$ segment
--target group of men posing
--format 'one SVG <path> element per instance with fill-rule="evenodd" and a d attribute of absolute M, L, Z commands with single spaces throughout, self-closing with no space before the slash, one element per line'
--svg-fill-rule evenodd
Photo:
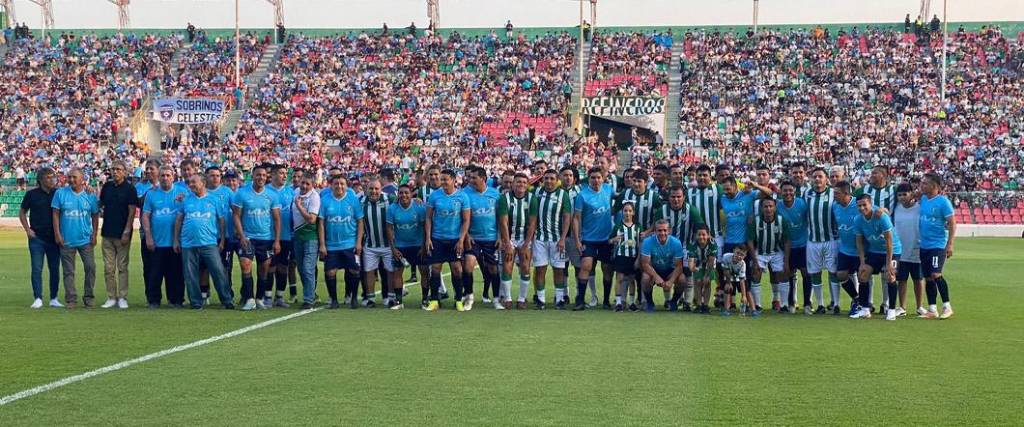
<path fill-rule="evenodd" d="M 172 306 L 199 309 L 209 304 L 211 284 L 224 308 L 235 308 L 232 269 L 236 255 L 241 272 L 240 303 L 242 310 L 289 307 L 285 292 L 305 310 L 317 304 L 318 261 L 322 261 L 329 308 L 376 306 L 378 276 L 384 306 L 402 310 L 407 268 L 422 287 L 422 309 L 435 312 L 448 296 L 447 276 L 457 312 L 474 308 L 475 269 L 481 270 L 483 302 L 501 311 L 513 307 L 512 276 L 518 267 L 519 287 L 514 306 L 525 310 L 531 286 L 533 307 L 546 308 L 547 269 L 552 269 L 555 307 L 578 311 L 597 306 L 596 270 L 602 271 L 604 309 L 655 311 L 654 288 L 663 288 L 665 309 L 708 313 L 712 304 L 723 314 L 762 314 L 761 277 L 770 278 L 773 310 L 782 313 L 797 312 L 796 277 L 801 277 L 804 314 L 840 313 L 840 288 L 851 297 L 849 316 L 868 319 L 873 311 L 871 276 L 881 274 L 884 289 L 880 310 L 890 321 L 906 314 L 906 281 L 913 280 L 918 316 L 948 319 L 953 313 L 942 269 L 945 259 L 952 256 L 956 226 L 951 202 L 943 195 L 941 177 L 928 173 L 916 183 L 891 184 L 886 168 L 873 169 L 867 186 L 854 189 L 841 168 L 810 170 L 800 163 L 789 166 L 785 177 L 773 181 L 768 168 L 758 168 L 755 179 L 737 179 L 728 167 L 690 167 L 658 165 L 650 172 L 632 168 L 619 177 L 602 158 L 581 183 L 575 167 L 552 169 L 541 160 L 530 171 L 491 177 L 484 169 L 471 166 L 461 175 L 435 165 L 417 173 L 414 181 L 396 186 L 391 170 L 376 176 L 348 177 L 339 169 L 330 170 L 327 188 L 320 189 L 310 173 L 285 167 L 261 164 L 251 171 L 251 183 L 244 184 L 236 173 L 211 167 L 201 172 L 188 160 L 177 168 L 147 161 L 144 179 L 132 186 L 125 179 L 125 165 L 114 165 L 110 180 L 94 193 L 79 170 L 69 172 L 67 186 L 58 189 L 52 169 L 38 172 L 38 187 L 28 192 L 20 210 L 32 257 L 33 308 L 42 307 L 42 259 L 49 259 L 51 306 L 58 306 L 58 258 L 62 262 L 66 306 L 76 305 L 75 256 L 80 255 L 85 271 L 84 306 L 92 306 L 95 271 L 92 248 L 102 233 L 108 299 L 102 306 L 127 308 L 127 266 L 136 208 L 141 211 L 140 238 L 147 304 L 159 308 L 164 295 Z M 570 298 L 568 267 L 573 266 L 576 280 L 575 299 Z M 827 270 L 830 299 L 826 305 L 822 288 Z M 336 289 L 339 269 L 345 282 L 343 296 Z M 944 304 L 940 315 L 935 302 L 939 294 Z M 303 286 L 299 296 L 296 275 Z"/>

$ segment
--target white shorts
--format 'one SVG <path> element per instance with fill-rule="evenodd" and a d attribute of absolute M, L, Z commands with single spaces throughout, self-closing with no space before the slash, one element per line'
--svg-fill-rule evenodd
<path fill-rule="evenodd" d="M 720 237 L 715 237 L 715 241 L 717 246 L 717 259 L 721 259 L 723 254 L 724 244 L 724 237 L 722 236 L 718 236 Z"/>
<path fill-rule="evenodd" d="M 376 270 L 382 266 L 386 271 L 390 272 L 394 271 L 394 263 L 391 248 L 374 248 L 364 247 L 362 253 L 362 265 L 364 273 Z"/>
<path fill-rule="evenodd" d="M 525 249 L 531 249 L 525 246 L 525 240 L 517 240 L 513 239 L 510 242 L 515 252 L 513 255 L 513 263 L 517 265 L 520 263 L 520 258 L 519 254 L 520 250 Z M 500 241 L 499 243 L 496 251 L 498 262 L 499 260 L 499 267 L 504 261 L 504 257 L 505 255 L 501 249 Z"/>
<path fill-rule="evenodd" d="M 775 252 L 767 254 L 758 254 L 757 257 L 758 264 L 761 269 L 768 269 L 774 273 L 779 273 L 783 271 L 784 267 L 784 256 L 782 252 Z"/>
<path fill-rule="evenodd" d="M 532 261 L 534 267 L 542 267 L 549 266 L 560 269 L 565 268 L 567 260 L 566 251 L 559 251 L 557 247 L 557 242 L 546 242 L 535 240 L 532 246 Z"/>
<path fill-rule="evenodd" d="M 837 239 L 826 242 L 808 242 L 806 250 L 807 264 L 808 273 L 813 274 L 817 274 L 823 271 L 835 272 L 837 268 L 837 256 L 839 243 Z"/>

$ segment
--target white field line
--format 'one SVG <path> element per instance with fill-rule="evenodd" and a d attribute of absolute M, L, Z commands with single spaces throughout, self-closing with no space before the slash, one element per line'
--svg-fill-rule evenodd
<path fill-rule="evenodd" d="M 87 372 L 65 378 L 0 398 L 0 407 L 16 401 L 97 376 L 116 371 L 138 364 L 226 339 L 264 328 L 282 322 L 303 316 L 324 309 L 320 307 L 283 316 L 252 325 L 223 334 L 207 338 L 128 360 Z"/>

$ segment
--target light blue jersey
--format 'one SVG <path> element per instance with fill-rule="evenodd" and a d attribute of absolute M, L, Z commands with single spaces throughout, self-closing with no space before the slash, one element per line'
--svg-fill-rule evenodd
<path fill-rule="evenodd" d="M 657 270 L 670 270 L 674 269 L 676 260 L 682 260 L 685 255 L 681 241 L 674 236 L 669 236 L 664 245 L 660 243 L 656 235 L 653 234 L 646 237 L 641 244 L 641 255 L 649 257 L 652 266 Z"/>
<path fill-rule="evenodd" d="M 496 241 L 498 236 L 496 211 L 497 201 L 500 196 L 499 192 L 492 188 L 486 188 L 482 193 L 477 191 L 473 187 L 468 187 L 462 190 L 468 198 L 471 211 L 471 221 L 469 231 L 469 235 L 475 240 L 491 242 Z"/>
<path fill-rule="evenodd" d="M 237 240 L 234 229 L 232 215 L 231 202 L 235 192 L 225 185 L 222 185 L 214 189 L 207 189 L 207 194 L 214 196 L 217 200 L 220 211 L 220 215 L 224 218 L 224 232 L 226 240 Z"/>
<path fill-rule="evenodd" d="M 808 210 L 806 201 L 801 198 L 795 198 L 792 207 L 787 207 L 784 201 L 780 200 L 776 203 L 778 213 L 788 221 L 789 227 L 787 231 L 787 237 L 789 240 L 792 248 L 801 248 L 805 247 L 807 243 L 809 230 L 808 221 Z"/>
<path fill-rule="evenodd" d="M 839 250 L 842 254 L 850 256 L 858 256 L 856 242 L 856 217 L 861 215 L 858 210 L 855 201 L 851 198 L 848 204 L 844 206 L 838 201 L 834 202 L 831 207 L 833 218 L 837 226 L 840 244 Z"/>
<path fill-rule="evenodd" d="M 946 225 L 948 218 L 954 215 L 953 205 L 945 195 L 937 195 L 932 198 L 922 195 L 920 203 L 920 215 L 919 219 L 920 237 L 920 249 L 944 249 L 948 242 L 948 232 Z"/>
<path fill-rule="evenodd" d="M 355 247 L 357 237 L 358 223 L 364 216 L 364 212 L 358 198 L 352 194 L 348 193 L 340 199 L 335 197 L 333 193 L 329 193 L 325 198 L 321 199 L 321 204 L 319 216 L 324 223 L 325 233 L 325 245 L 328 251 L 347 250 Z"/>
<path fill-rule="evenodd" d="M 83 190 L 77 193 L 69 186 L 57 190 L 51 202 L 51 207 L 60 210 L 59 223 L 65 247 L 77 248 L 89 244 L 94 230 L 92 224 L 92 217 L 99 212 L 99 204 L 96 195 Z"/>
<path fill-rule="evenodd" d="M 221 200 L 216 196 L 209 193 L 200 198 L 194 194 L 187 195 L 182 203 L 178 214 L 182 219 L 180 242 L 181 248 L 192 248 L 216 245 L 218 241 L 219 231 L 219 220 L 223 218 L 224 211 Z"/>
<path fill-rule="evenodd" d="M 280 240 L 285 241 L 292 241 L 292 210 L 290 207 L 294 200 L 295 196 L 294 188 L 287 184 L 279 189 L 269 185 L 268 188 L 275 191 L 278 195 L 279 200 L 278 202 L 281 208 L 280 215 L 281 227 Z"/>
<path fill-rule="evenodd" d="M 399 202 L 393 203 L 387 210 L 386 222 L 393 226 L 394 243 L 395 247 L 399 248 L 418 247 L 422 246 L 424 239 L 424 226 L 426 217 L 425 206 L 417 201 L 412 201 L 408 208 L 402 208 Z"/>
<path fill-rule="evenodd" d="M 891 232 L 893 244 L 893 253 L 894 257 L 902 254 L 902 246 L 898 235 L 895 231 L 892 220 L 888 214 L 882 214 L 878 219 L 874 218 L 877 208 L 874 208 L 872 213 L 871 218 L 865 218 L 864 215 L 858 215 L 856 219 L 856 235 L 862 237 L 868 245 L 865 251 L 882 255 L 886 253 L 886 241 L 884 236 L 885 232 Z"/>
<path fill-rule="evenodd" d="M 731 198 L 727 195 L 723 194 L 720 200 L 723 211 L 725 215 L 725 228 L 724 243 L 731 244 L 745 244 L 747 240 L 746 232 L 747 232 L 748 221 L 753 215 L 753 203 L 756 198 L 756 192 L 739 192 Z"/>
<path fill-rule="evenodd" d="M 250 185 L 238 189 L 232 199 L 232 207 L 241 208 L 241 220 L 243 232 L 247 239 L 274 241 L 274 228 L 272 211 L 281 208 L 277 193 L 265 185 L 262 191 L 256 192 Z"/>
<path fill-rule="evenodd" d="M 603 242 L 607 240 L 613 226 L 612 207 L 612 200 L 614 196 L 614 192 L 611 186 L 605 185 L 598 191 L 594 191 L 590 186 L 582 187 L 574 202 L 574 212 L 579 212 L 581 216 L 580 221 L 580 239 L 585 242 Z"/>
<path fill-rule="evenodd" d="M 177 199 L 185 194 L 181 189 L 173 186 L 168 190 L 158 188 L 150 191 L 146 197 L 143 206 L 143 213 L 150 213 L 150 226 L 154 243 L 156 247 L 162 247 L 164 248 L 173 246 L 173 225 L 180 208 L 180 203 Z"/>
<path fill-rule="evenodd" d="M 462 224 L 462 211 L 470 211 L 470 202 L 468 196 L 462 191 L 456 190 L 451 194 L 447 194 L 444 190 L 432 191 L 427 200 L 427 207 L 433 209 L 431 238 L 442 240 L 458 240 L 460 236 Z"/>

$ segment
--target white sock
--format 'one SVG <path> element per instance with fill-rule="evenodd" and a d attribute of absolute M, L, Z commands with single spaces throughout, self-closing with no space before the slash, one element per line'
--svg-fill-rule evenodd
<path fill-rule="evenodd" d="M 634 304 L 635 298 L 634 300 L 634 295 L 628 295 L 627 300 L 629 305 L 630 304 Z"/>
<path fill-rule="evenodd" d="M 561 301 L 564 299 L 565 295 L 565 289 L 561 288 L 555 288 L 555 298 L 556 302 Z"/>
<path fill-rule="evenodd" d="M 817 300 L 819 306 L 824 306 L 823 293 L 822 284 L 812 284 L 812 292 L 813 298 Z"/>
<path fill-rule="evenodd" d="M 275 297 L 278 298 L 283 298 L 284 294 L 284 291 L 282 291 L 278 290 L 280 291 L 275 291 Z"/>
<path fill-rule="evenodd" d="M 501 280 L 501 288 L 499 294 L 499 298 L 503 300 L 509 300 L 511 284 L 511 280 Z"/>
<path fill-rule="evenodd" d="M 588 281 L 588 286 L 590 294 L 595 298 L 596 298 L 597 293 L 595 275 L 591 275 Z"/>
<path fill-rule="evenodd" d="M 773 301 L 779 301 L 780 297 L 780 291 L 776 283 L 772 283 L 771 285 L 772 291 L 772 295 Z"/>
<path fill-rule="evenodd" d="M 541 290 L 537 290 L 537 296 L 540 301 L 545 301 L 546 297 L 545 293 L 545 289 L 539 289 Z"/>
<path fill-rule="evenodd" d="M 944 309 L 950 309 L 951 311 L 951 303 L 949 302 L 945 302 L 942 304 Z"/>
<path fill-rule="evenodd" d="M 684 303 L 689 303 L 693 300 L 694 292 L 694 286 L 690 280 L 685 286 L 683 298 Z"/>
<path fill-rule="evenodd" d="M 751 294 L 755 307 L 751 307 L 754 309 L 760 305 L 761 299 L 761 295 L 762 291 L 759 283 L 755 283 L 751 285 Z"/>
<path fill-rule="evenodd" d="M 525 277 L 525 279 L 521 277 L 519 281 L 520 282 L 519 297 L 518 301 L 522 302 L 526 302 L 526 298 L 530 285 L 530 279 Z"/>
<path fill-rule="evenodd" d="M 622 303 L 622 296 L 620 295 L 616 295 L 615 300 L 615 304 L 617 305 L 621 305 Z"/>
<path fill-rule="evenodd" d="M 775 284 L 780 290 L 780 300 L 783 307 L 788 307 L 788 303 L 790 294 L 790 284 L 787 282 L 783 282 Z"/>
<path fill-rule="evenodd" d="M 830 293 L 830 297 L 831 305 L 838 305 L 840 300 L 839 298 L 840 284 L 837 279 L 833 278 L 834 275 L 830 273 L 830 288 L 829 286 Z"/>

